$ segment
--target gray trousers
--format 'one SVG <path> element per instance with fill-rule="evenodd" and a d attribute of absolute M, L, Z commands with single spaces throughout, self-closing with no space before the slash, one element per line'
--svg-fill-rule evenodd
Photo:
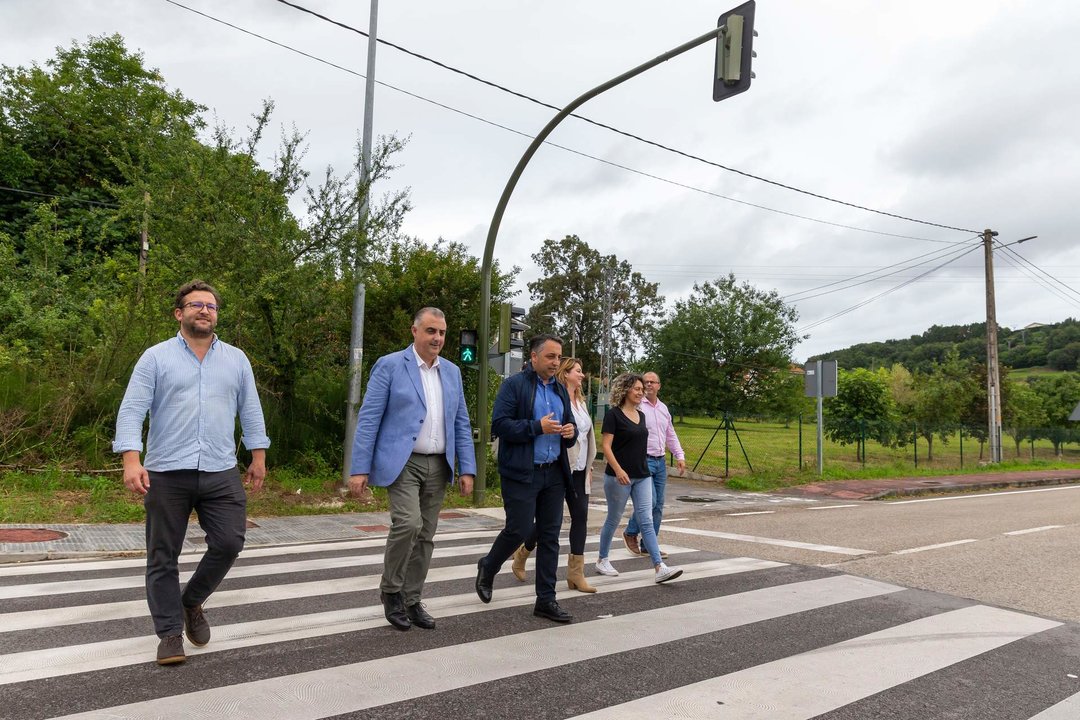
<path fill-rule="evenodd" d="M 384 569 L 379 589 L 385 593 L 403 593 L 406 606 L 420 602 L 434 546 L 433 540 L 447 485 L 451 478 L 451 469 L 444 454 L 428 455 L 413 453 L 399 476 L 388 488 L 391 523 L 384 556 Z"/>
<path fill-rule="evenodd" d="M 146 573 L 147 600 L 158 637 L 180 634 L 183 630 L 182 606 L 192 607 L 203 603 L 225 577 L 244 545 L 246 529 L 246 496 L 239 471 L 235 468 L 219 472 L 203 472 L 196 470 L 149 472 L 150 487 L 145 497 L 147 558 Z M 207 550 L 181 593 L 177 558 L 183 545 L 191 511 L 196 510 L 200 526 L 206 533 Z"/>

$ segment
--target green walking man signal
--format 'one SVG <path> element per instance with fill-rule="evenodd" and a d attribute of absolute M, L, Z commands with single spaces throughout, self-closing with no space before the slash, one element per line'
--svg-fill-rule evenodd
<path fill-rule="evenodd" d="M 460 334 L 459 353 L 460 364 L 469 365 L 475 364 L 478 360 L 478 334 L 476 330 L 462 330 Z"/>

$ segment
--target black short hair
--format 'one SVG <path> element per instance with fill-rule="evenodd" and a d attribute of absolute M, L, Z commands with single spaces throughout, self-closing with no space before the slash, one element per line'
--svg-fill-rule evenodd
<path fill-rule="evenodd" d="M 538 351 L 543 344 L 549 341 L 553 341 L 561 345 L 563 344 L 562 339 L 558 336 L 551 334 L 540 334 L 531 338 L 529 344 L 529 350 L 530 354 Z"/>
<path fill-rule="evenodd" d="M 200 291 L 209 292 L 214 295 L 216 305 L 221 305 L 220 295 L 214 287 L 202 280 L 197 279 L 189 282 L 183 285 L 177 290 L 174 307 L 179 309 L 183 308 L 186 296 L 193 292 Z"/>

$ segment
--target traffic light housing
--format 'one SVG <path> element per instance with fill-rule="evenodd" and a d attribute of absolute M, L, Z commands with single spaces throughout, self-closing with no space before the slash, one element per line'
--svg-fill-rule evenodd
<path fill-rule="evenodd" d="M 754 26 L 756 0 L 749 1 L 721 15 L 718 21 L 718 27 L 723 27 L 724 31 L 717 36 L 717 47 L 713 91 L 713 101 L 719 101 L 748 90 L 754 75 L 752 68 L 752 59 L 757 56 L 753 49 L 753 38 L 757 36 Z"/>
<path fill-rule="evenodd" d="M 478 362 L 478 332 L 475 330 L 463 330 L 460 332 L 459 355 L 459 360 L 462 365 L 472 365 Z"/>

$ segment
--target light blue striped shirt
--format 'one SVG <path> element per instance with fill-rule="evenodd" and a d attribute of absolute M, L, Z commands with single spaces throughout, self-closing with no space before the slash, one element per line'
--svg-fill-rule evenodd
<path fill-rule="evenodd" d="M 143 465 L 148 470 L 158 472 L 184 469 L 216 472 L 230 469 L 236 465 L 235 420 L 239 412 L 244 446 L 250 450 L 267 448 L 270 444 L 250 362 L 243 352 L 216 337 L 201 363 L 179 332 L 176 337 L 158 344 L 145 351 L 136 364 L 119 410 L 113 450 L 117 453 L 142 450 L 142 426 L 148 411 L 150 422 Z"/>

